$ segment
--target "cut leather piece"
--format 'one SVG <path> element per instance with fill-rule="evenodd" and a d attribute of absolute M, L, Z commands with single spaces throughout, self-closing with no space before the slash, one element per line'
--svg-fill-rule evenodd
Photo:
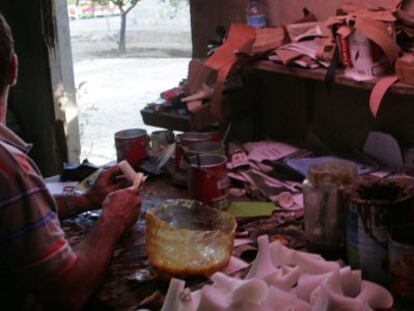
<path fill-rule="evenodd" d="M 187 109 L 191 112 L 193 112 L 199 109 L 202 105 L 202 101 L 200 100 L 193 100 L 195 101 L 191 101 L 187 102 Z"/>
<path fill-rule="evenodd" d="M 224 88 L 224 82 L 235 62 L 231 62 L 231 63 L 226 64 L 219 70 L 216 84 L 215 86 L 213 95 L 211 103 L 211 112 L 213 116 L 219 119 L 222 119 L 223 117 L 222 109 L 221 104 L 222 93 Z"/>
<path fill-rule="evenodd" d="M 383 99 L 383 98 L 390 87 L 394 84 L 399 81 L 399 78 L 395 76 L 390 76 L 392 77 L 387 77 L 380 80 L 377 83 L 373 89 L 370 96 L 369 103 L 371 112 L 376 119 L 381 104 Z"/>
<path fill-rule="evenodd" d="M 256 29 L 256 37 L 254 42 L 252 46 L 250 47 L 246 45 L 240 49 L 240 52 L 249 54 L 264 53 L 275 49 L 279 47 L 284 44 L 285 38 L 285 33 L 283 29 L 279 27 L 280 28 L 266 28 Z"/>
<path fill-rule="evenodd" d="M 228 37 L 223 46 L 218 49 L 211 57 L 206 60 L 205 66 L 218 71 L 217 79 L 215 84 L 214 91 L 211 103 L 211 112 L 213 116 L 219 119 L 223 118 L 221 106 L 221 99 L 224 86 L 224 82 L 233 66 L 238 61 L 235 52 L 252 45 L 256 37 L 256 32 L 253 27 L 241 24 L 232 24 L 229 33 Z"/>
<path fill-rule="evenodd" d="M 409 13 L 405 11 L 400 9 L 401 10 L 398 10 L 396 14 L 399 21 L 405 25 L 410 27 L 414 27 L 414 16 Z"/>
<path fill-rule="evenodd" d="M 294 22 L 293 23 L 293 24 L 308 23 L 313 22 L 317 22 L 318 20 L 316 16 L 311 12 L 307 12 L 309 13 L 303 17 L 299 19 Z"/>
<path fill-rule="evenodd" d="M 387 24 L 385 23 L 373 20 L 369 20 L 363 17 L 358 16 L 356 19 L 355 28 L 359 32 L 375 43 L 383 50 L 392 65 L 398 57 L 400 52 L 400 48 L 389 33 L 388 31 Z"/>
<path fill-rule="evenodd" d="M 289 190 L 280 184 L 278 187 L 274 185 L 270 186 L 266 183 L 266 179 L 250 170 L 248 171 L 239 173 L 247 180 L 247 181 L 258 189 L 266 198 L 270 198 L 272 196 L 277 195 L 280 193 Z"/>
<path fill-rule="evenodd" d="M 279 58 L 282 63 L 286 65 L 287 64 L 288 64 L 294 60 L 299 58 L 305 54 L 299 52 L 288 50 L 279 49 L 275 51 L 275 53 Z"/>
<path fill-rule="evenodd" d="M 341 5 L 339 9 L 346 13 L 353 13 L 359 11 L 366 10 L 367 8 L 366 6 L 354 3 L 346 3 L 342 5 Z"/>
<path fill-rule="evenodd" d="M 311 39 L 317 37 L 329 37 L 330 32 L 324 22 L 309 22 L 311 23 L 293 24 L 287 25 L 286 27 L 288 34 L 288 36 L 292 42 L 298 42 L 305 39 Z"/>
<path fill-rule="evenodd" d="M 213 94 L 213 89 L 208 86 L 204 84 L 201 89 L 194 94 L 183 98 L 182 97 L 181 102 L 189 102 L 201 100 L 211 98 L 211 97 Z"/>
<path fill-rule="evenodd" d="M 396 21 L 396 17 L 394 15 L 393 11 L 390 9 L 386 10 L 381 10 L 375 11 L 369 10 L 365 10 L 358 12 L 356 12 L 356 15 L 363 17 L 369 20 L 379 21 L 387 23 L 393 23 Z"/>
<path fill-rule="evenodd" d="M 407 54 L 397 60 L 395 66 L 396 74 L 401 82 L 404 83 L 414 86 L 414 55 L 411 54 Z"/>
<path fill-rule="evenodd" d="M 343 38 L 347 38 L 352 32 L 351 28 L 347 25 L 343 25 L 339 27 L 336 33 L 339 35 Z"/>
<path fill-rule="evenodd" d="M 212 69 L 205 66 L 201 60 L 197 59 L 192 59 L 189 64 L 188 79 L 188 88 L 189 94 L 196 94 L 199 90 L 203 89 L 204 84 L 210 85 L 210 83 L 214 83 L 216 74 Z"/>
<path fill-rule="evenodd" d="M 222 67 L 225 65 L 236 61 L 237 57 L 236 58 L 235 52 L 249 45 L 252 45 L 256 37 L 256 33 L 255 28 L 247 25 L 241 24 L 232 24 L 230 28 L 229 34 L 227 39 L 223 45 L 210 57 L 204 62 L 205 66 L 218 71 Z"/>

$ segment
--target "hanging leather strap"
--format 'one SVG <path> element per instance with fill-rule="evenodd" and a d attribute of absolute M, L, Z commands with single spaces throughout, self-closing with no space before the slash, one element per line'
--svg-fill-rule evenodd
<path fill-rule="evenodd" d="M 373 89 L 370 96 L 369 103 L 370 108 L 372 115 L 373 113 L 374 118 L 376 118 L 380 107 L 384 97 L 386 93 L 390 88 L 391 86 L 399 81 L 399 78 L 396 76 L 390 76 L 379 80 Z"/>
<path fill-rule="evenodd" d="M 237 61 L 237 57 L 235 53 L 241 49 L 254 43 L 256 36 L 255 28 L 242 24 L 232 24 L 229 33 L 228 37 L 224 44 L 209 58 L 205 61 L 204 65 L 219 72 L 217 78 L 215 85 L 213 97 L 211 103 L 211 111 L 212 115 L 222 120 L 221 99 L 224 83 L 232 67 Z"/>

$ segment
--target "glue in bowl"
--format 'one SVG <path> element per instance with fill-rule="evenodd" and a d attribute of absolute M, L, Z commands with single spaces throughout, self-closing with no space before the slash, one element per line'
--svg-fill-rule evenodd
<path fill-rule="evenodd" d="M 229 261 L 233 247 L 233 242 L 237 225 L 235 219 L 231 214 L 212 208 L 197 201 L 187 200 L 168 200 L 159 206 L 149 209 L 146 214 L 147 227 L 146 246 L 150 264 L 160 271 L 170 275 L 180 276 L 191 275 L 203 275 L 208 276 L 225 267 Z"/>

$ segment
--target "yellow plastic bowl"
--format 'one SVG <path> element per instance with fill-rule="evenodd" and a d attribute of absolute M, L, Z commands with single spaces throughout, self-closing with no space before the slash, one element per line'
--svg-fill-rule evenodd
<path fill-rule="evenodd" d="M 159 270 L 169 275 L 203 275 L 208 276 L 226 266 L 232 253 L 234 237 L 237 226 L 235 218 L 230 214 L 207 206 L 197 201 L 187 200 L 168 200 L 159 206 L 149 209 L 146 214 L 147 227 L 146 234 L 146 249 L 150 264 Z"/>

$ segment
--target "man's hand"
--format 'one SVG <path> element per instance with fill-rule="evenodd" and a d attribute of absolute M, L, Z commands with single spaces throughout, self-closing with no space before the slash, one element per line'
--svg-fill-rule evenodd
<path fill-rule="evenodd" d="M 126 187 L 131 184 L 123 175 L 122 171 L 118 165 L 116 165 L 106 169 L 100 173 L 95 181 L 88 191 L 84 195 L 67 196 L 61 195 L 55 196 L 59 209 L 58 207 L 59 218 L 62 219 L 72 216 L 76 214 L 90 210 L 97 209 L 101 207 L 105 199 L 110 193 L 115 192 Z"/>
<path fill-rule="evenodd" d="M 101 221 L 111 224 L 112 228 L 119 231 L 118 233 L 121 235 L 129 229 L 137 220 L 140 214 L 141 200 L 139 196 L 139 191 L 138 187 L 132 187 L 134 186 L 125 189 L 119 190 L 109 194 L 104 201 L 102 206 L 103 212 L 101 217 Z"/>
<path fill-rule="evenodd" d="M 89 190 L 84 196 L 88 209 L 95 209 L 100 208 L 103 202 L 107 195 L 113 192 L 123 188 L 127 185 L 126 179 L 120 178 L 122 172 L 118 165 L 110 167 L 101 172 Z"/>

